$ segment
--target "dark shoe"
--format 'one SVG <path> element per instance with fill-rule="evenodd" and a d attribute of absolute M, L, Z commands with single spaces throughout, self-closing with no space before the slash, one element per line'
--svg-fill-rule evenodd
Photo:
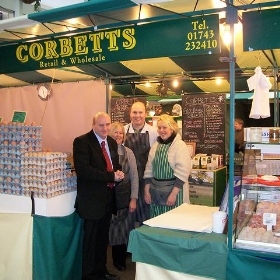
<path fill-rule="evenodd" d="M 116 265 L 115 268 L 116 266 L 117 270 L 121 271 L 125 271 L 126 270 L 126 266 L 124 265 Z"/>
<path fill-rule="evenodd" d="M 107 273 L 103 275 L 99 275 L 98 277 L 100 280 L 102 279 L 115 280 L 119 280 L 120 278 L 119 276 L 114 274 Z"/>

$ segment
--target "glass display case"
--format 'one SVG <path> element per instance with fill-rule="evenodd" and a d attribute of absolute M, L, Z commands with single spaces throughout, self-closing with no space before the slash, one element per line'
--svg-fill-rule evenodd
<path fill-rule="evenodd" d="M 242 182 L 240 194 L 240 200 L 236 208 L 233 228 L 235 232 L 233 248 L 252 250 L 256 252 L 265 252 L 280 255 L 280 143 L 247 143 L 245 148 L 243 169 L 241 178 Z"/>

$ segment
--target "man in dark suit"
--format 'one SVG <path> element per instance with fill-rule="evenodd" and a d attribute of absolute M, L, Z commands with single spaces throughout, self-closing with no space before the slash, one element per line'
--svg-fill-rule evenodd
<path fill-rule="evenodd" d="M 106 267 L 108 238 L 109 226 L 112 213 L 114 211 L 113 186 L 114 183 L 122 180 L 124 176 L 119 163 L 116 141 L 108 135 L 111 124 L 110 116 L 106 113 L 102 112 L 98 112 L 94 117 L 92 126 L 93 130 L 76 138 L 73 143 L 73 150 L 74 164 L 77 175 L 77 196 L 75 205 L 77 212 L 84 221 L 83 253 L 82 260 L 82 280 L 89 279 L 99 280 L 102 279 L 119 279 L 119 276 L 109 273 Z M 101 147 L 101 141 L 105 141 L 105 146 L 111 162 L 112 171 L 108 171 L 108 165 Z"/>

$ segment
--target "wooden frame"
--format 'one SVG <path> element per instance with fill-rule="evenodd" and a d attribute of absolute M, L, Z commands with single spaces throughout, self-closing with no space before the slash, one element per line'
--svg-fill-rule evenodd
<path fill-rule="evenodd" d="M 192 142 L 188 141 L 185 140 L 185 142 L 184 140 L 185 144 L 191 148 L 191 157 L 193 158 L 195 156 L 196 148 L 196 142 Z"/>

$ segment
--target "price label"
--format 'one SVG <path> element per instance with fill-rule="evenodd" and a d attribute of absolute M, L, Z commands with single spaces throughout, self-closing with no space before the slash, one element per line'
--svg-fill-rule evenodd
<path fill-rule="evenodd" d="M 271 231 L 272 230 L 272 226 L 276 225 L 276 216 L 278 216 L 274 213 L 263 213 L 263 224 L 266 225 L 267 225 L 267 231 Z"/>

